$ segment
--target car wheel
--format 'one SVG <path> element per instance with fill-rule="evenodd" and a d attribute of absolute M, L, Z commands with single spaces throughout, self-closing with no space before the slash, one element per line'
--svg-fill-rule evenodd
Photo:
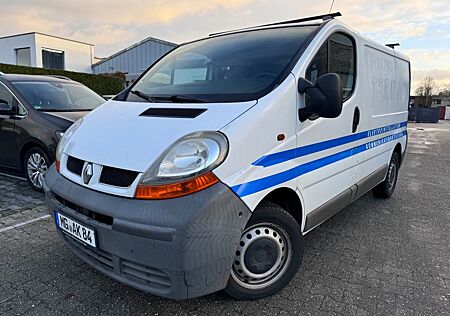
<path fill-rule="evenodd" d="M 43 179 L 50 165 L 50 161 L 46 153 L 42 149 L 35 147 L 29 150 L 26 154 L 24 160 L 23 167 L 26 179 L 32 188 L 37 191 L 43 192 Z"/>
<path fill-rule="evenodd" d="M 264 201 L 254 212 L 241 236 L 240 242 L 236 251 L 231 273 L 225 292 L 232 297 L 239 299 L 258 299 L 273 295 L 279 291 L 289 283 L 298 271 L 302 259 L 304 246 L 300 226 L 292 216 L 282 208 L 275 204 Z"/>
<path fill-rule="evenodd" d="M 373 191 L 374 196 L 381 198 L 387 198 L 391 197 L 395 190 L 396 185 L 397 181 L 400 164 L 400 157 L 398 153 L 394 152 L 390 161 L 387 174 L 385 180 L 372 189 L 372 193 Z"/>

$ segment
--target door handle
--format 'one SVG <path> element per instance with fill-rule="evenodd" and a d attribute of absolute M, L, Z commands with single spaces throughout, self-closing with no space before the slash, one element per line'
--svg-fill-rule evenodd
<path fill-rule="evenodd" d="M 353 119 L 352 132 L 355 133 L 357 129 L 360 122 L 360 111 L 358 107 L 355 107 Z"/>

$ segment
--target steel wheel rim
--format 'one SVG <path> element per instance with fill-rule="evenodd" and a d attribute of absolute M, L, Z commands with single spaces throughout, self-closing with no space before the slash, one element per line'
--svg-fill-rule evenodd
<path fill-rule="evenodd" d="M 41 154 L 37 153 L 34 153 L 29 156 L 27 163 L 27 170 L 28 176 L 32 184 L 37 188 L 42 188 L 43 184 L 43 178 L 48 169 L 48 167 L 47 163 L 45 159 Z"/>
<path fill-rule="evenodd" d="M 247 228 L 243 233 L 237 250 L 235 256 L 231 273 L 232 278 L 241 286 L 248 289 L 260 289 L 268 286 L 279 280 L 285 273 L 292 259 L 292 250 L 291 243 L 286 232 L 280 227 L 271 223 L 261 223 Z M 256 242 L 265 239 L 272 243 L 277 252 L 277 257 L 273 265 L 267 271 L 260 273 L 255 273 L 247 266 L 246 253 Z"/>
<path fill-rule="evenodd" d="M 390 168 L 389 166 L 388 179 L 388 188 L 390 192 L 393 188 L 395 184 L 396 178 L 396 170 L 397 168 L 395 163 L 391 163 Z"/>

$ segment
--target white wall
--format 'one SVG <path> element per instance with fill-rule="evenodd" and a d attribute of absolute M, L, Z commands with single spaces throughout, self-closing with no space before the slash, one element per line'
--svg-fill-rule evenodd
<path fill-rule="evenodd" d="M 36 67 L 36 50 L 35 39 L 34 34 L 26 34 L 24 35 L 4 38 L 0 38 L 0 63 L 11 64 L 17 64 L 16 57 L 16 53 L 15 49 L 22 48 L 30 47 L 31 59 L 31 66 Z"/>
<path fill-rule="evenodd" d="M 88 73 L 92 73 L 91 65 L 93 64 L 94 48 L 92 45 L 72 41 L 40 34 L 36 34 L 36 57 L 37 67 L 42 67 L 42 49 L 48 49 L 55 50 L 64 52 L 65 70 Z"/>
<path fill-rule="evenodd" d="M 27 34 L 4 38 L 0 38 L 0 63 L 13 64 L 17 64 L 16 57 L 16 53 L 15 49 L 29 47 L 31 48 L 31 67 L 42 67 L 42 50 L 45 49 L 60 51 L 64 52 L 65 70 L 79 72 L 92 73 L 92 67 L 94 52 L 94 46 L 84 43 L 69 40 L 37 33 L 33 33 Z"/>

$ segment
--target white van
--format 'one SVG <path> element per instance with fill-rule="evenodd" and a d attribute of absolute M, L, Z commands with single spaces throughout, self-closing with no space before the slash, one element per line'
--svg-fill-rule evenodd
<path fill-rule="evenodd" d="M 392 196 L 407 143 L 406 126 L 410 86 L 410 65 L 407 57 L 390 48 L 368 40 L 330 15 L 222 33 L 181 45 L 160 59 L 126 90 L 77 122 L 64 135 L 57 149 L 57 161 L 46 175 L 44 189 L 49 210 L 55 221 L 60 236 L 68 248 L 87 263 L 116 280 L 146 292 L 174 299 L 192 298 L 224 289 L 232 296 L 241 299 L 254 299 L 268 296 L 285 287 L 298 271 L 304 247 L 303 236 L 371 189 L 375 196 L 385 198 Z"/>

